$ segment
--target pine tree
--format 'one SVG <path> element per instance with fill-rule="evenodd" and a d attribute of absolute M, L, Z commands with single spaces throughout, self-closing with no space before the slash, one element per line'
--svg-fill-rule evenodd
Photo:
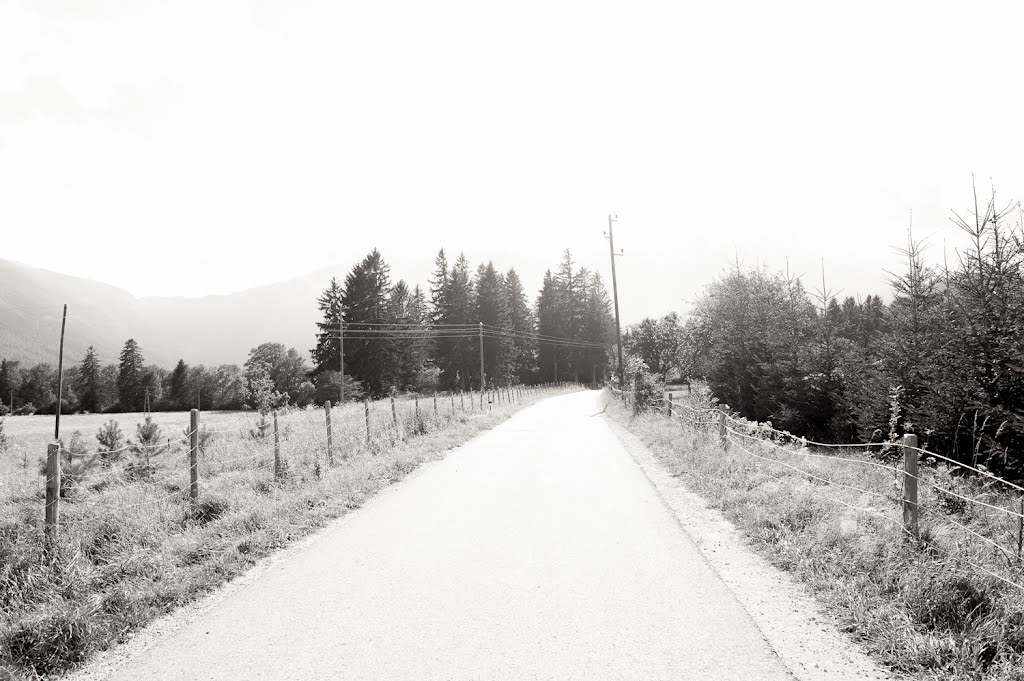
<path fill-rule="evenodd" d="M 9 410 L 13 411 L 15 407 L 14 402 L 17 392 L 21 386 L 21 372 L 18 361 L 3 359 L 0 363 L 0 404 L 6 404 Z"/>
<path fill-rule="evenodd" d="M 189 367 L 185 363 L 183 359 L 180 359 L 172 372 L 170 377 L 169 396 L 169 400 L 171 405 L 174 410 L 183 410 L 187 409 L 189 405 L 193 403 L 194 396 L 190 394 Z"/>
<path fill-rule="evenodd" d="M 559 307 L 560 299 L 558 285 L 550 270 L 546 270 L 542 286 L 536 302 L 536 313 L 538 333 L 543 335 L 556 336 L 561 332 L 560 311 Z M 537 359 L 539 374 L 539 381 L 544 382 L 549 382 L 557 380 L 555 369 L 558 357 L 553 344 L 546 342 L 539 342 L 538 347 Z"/>
<path fill-rule="evenodd" d="M 140 347 L 134 339 L 129 339 L 125 344 L 119 356 L 119 371 L 117 381 L 120 410 L 125 411 L 141 411 L 143 407 L 145 389 L 144 384 L 144 362 Z"/>
<path fill-rule="evenodd" d="M 504 294 L 506 301 L 508 329 L 519 334 L 532 334 L 536 331 L 534 318 L 526 297 L 521 280 L 514 269 L 509 269 L 504 278 Z M 520 337 L 512 341 L 510 351 L 510 373 L 514 381 L 527 384 L 535 379 L 536 361 L 536 345 L 533 341 Z"/>
<path fill-rule="evenodd" d="M 508 329 L 509 325 L 508 303 L 505 291 L 505 283 L 491 262 L 478 266 L 475 282 L 475 306 L 477 319 L 484 324 L 485 330 Z M 506 385 L 511 381 L 512 353 L 511 339 L 499 333 L 486 335 L 483 341 L 484 371 L 488 385 Z"/>
<path fill-rule="evenodd" d="M 398 385 L 404 389 L 413 387 L 419 374 L 428 360 L 428 339 L 424 338 L 429 329 L 425 319 L 423 293 L 417 285 L 411 293 L 403 279 L 392 288 L 389 298 L 389 316 L 396 325 L 397 333 L 408 335 L 408 339 L 402 338 L 394 343 L 398 365 L 396 369 Z"/>
<path fill-rule="evenodd" d="M 379 332 L 393 327 L 386 326 L 393 321 L 390 317 L 388 299 L 391 289 L 388 267 L 378 250 L 374 249 L 346 277 L 342 300 L 346 330 L 345 361 L 348 372 L 363 385 L 368 394 L 379 397 L 388 393 L 398 379 L 396 342 Z"/>
<path fill-rule="evenodd" d="M 80 400 L 80 409 L 92 413 L 98 413 L 102 411 L 102 392 L 100 374 L 102 368 L 97 352 L 93 346 L 89 346 L 79 368 L 79 372 L 77 389 Z"/>
<path fill-rule="evenodd" d="M 318 374 L 328 370 L 340 371 L 340 342 L 339 335 L 342 312 L 342 301 L 343 291 L 336 279 L 332 277 L 330 284 L 323 292 L 317 301 L 318 307 L 323 316 L 322 321 L 318 322 L 317 346 L 311 351 L 312 359 L 314 366 L 313 374 Z"/>
<path fill-rule="evenodd" d="M 437 360 L 442 385 L 447 388 L 473 389 L 479 385 L 478 343 L 477 339 L 465 338 L 450 338 L 444 345 L 444 353 L 438 353 Z M 452 324 L 472 326 L 478 324 L 474 302 L 474 292 L 469 270 L 469 264 L 464 254 L 460 255 L 452 269 L 442 296 L 442 306 L 438 324 Z"/>

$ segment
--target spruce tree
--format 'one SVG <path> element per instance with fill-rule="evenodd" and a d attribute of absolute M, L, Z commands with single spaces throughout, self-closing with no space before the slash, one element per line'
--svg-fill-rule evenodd
<path fill-rule="evenodd" d="M 391 290 L 389 268 L 378 250 L 374 249 L 346 277 L 342 300 L 346 330 L 345 361 L 348 372 L 363 385 L 368 394 L 379 397 L 387 394 L 397 381 L 397 352 L 396 341 L 389 339 L 382 330 L 392 329 L 388 298 Z"/>
<path fill-rule="evenodd" d="M 125 411 L 142 411 L 144 398 L 144 383 L 145 377 L 144 362 L 140 347 L 134 339 L 129 339 L 125 344 L 119 356 L 119 369 L 117 381 L 117 386 L 120 410 Z"/>
<path fill-rule="evenodd" d="M 79 368 L 78 383 L 76 387 L 80 400 L 80 409 L 92 413 L 98 413 L 102 411 L 101 397 L 102 393 L 100 373 L 102 369 L 98 354 L 93 346 L 89 346 Z"/>
<path fill-rule="evenodd" d="M 342 315 L 342 299 L 343 291 L 336 279 L 332 277 L 330 284 L 323 292 L 317 301 L 318 307 L 323 316 L 321 321 L 317 323 L 318 330 L 316 347 L 311 351 L 312 359 L 314 366 L 314 374 L 319 374 L 327 370 L 340 371 L 340 354 L 339 339 L 340 323 Z"/>
<path fill-rule="evenodd" d="M 438 357 L 442 385 L 448 388 L 458 387 L 463 390 L 478 388 L 479 384 L 478 340 L 474 338 L 452 338 L 445 344 L 446 352 Z M 443 294 L 443 304 L 440 323 L 473 326 L 477 324 L 473 286 L 470 277 L 470 266 L 464 254 L 460 255 L 452 269 Z"/>
<path fill-rule="evenodd" d="M 504 294 L 506 301 L 508 328 L 518 334 L 532 334 L 536 331 L 534 319 L 520 278 L 514 269 L 509 269 L 504 278 Z M 534 380 L 536 357 L 536 345 L 533 341 L 520 337 L 512 340 L 510 352 L 510 372 L 514 381 L 528 383 Z"/>
<path fill-rule="evenodd" d="M 189 368 L 182 359 L 180 359 L 171 374 L 170 379 L 169 394 L 169 400 L 171 405 L 174 410 L 183 410 L 188 408 L 193 402 L 194 396 L 190 394 Z"/>
<path fill-rule="evenodd" d="M 485 328 L 506 330 L 509 326 L 508 307 L 504 281 L 491 262 L 478 267 L 475 282 L 475 303 L 477 320 L 484 324 Z M 484 361 L 484 370 L 488 385 L 507 385 L 511 380 L 512 352 L 511 339 L 499 333 L 486 336 L 483 341 Z"/>

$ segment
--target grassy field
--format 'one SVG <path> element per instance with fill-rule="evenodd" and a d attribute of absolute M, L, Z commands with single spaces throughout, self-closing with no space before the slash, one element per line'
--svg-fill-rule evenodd
<path fill-rule="evenodd" d="M 943 468 L 924 466 L 921 473 L 922 541 L 911 540 L 902 529 L 900 504 L 902 477 L 876 457 L 850 449 L 836 456 L 813 448 L 781 447 L 757 440 L 771 436 L 751 424 L 726 450 L 720 444 L 717 418 L 703 426 L 686 417 L 670 419 L 663 413 L 649 412 L 637 415 L 621 401 L 608 397 L 608 413 L 644 441 L 672 473 L 731 520 L 759 552 L 806 583 L 824 606 L 837 616 L 845 630 L 883 664 L 901 675 L 922 679 L 1021 681 L 1024 677 L 1024 591 L 998 577 L 1024 585 L 1024 566 L 1015 554 L 1020 519 L 937 492 L 934 484 L 999 508 L 1019 509 L 1019 494 L 1005 492 L 978 481 L 953 477 Z M 684 392 L 676 397 L 676 414 L 696 416 L 711 403 L 694 396 L 688 398 Z M 1008 554 L 970 533 L 1010 546 Z"/>
<path fill-rule="evenodd" d="M 278 437 L 283 473 L 276 479 L 273 428 L 259 428 L 252 413 L 203 414 L 199 463 L 200 497 L 194 505 L 188 499 L 187 413 L 154 414 L 167 446 L 140 451 L 126 450 L 104 460 L 96 456 L 95 430 L 112 417 L 130 437 L 142 415 L 62 417 L 62 433 L 67 446 L 75 429 L 82 451 L 63 490 L 58 542 L 47 552 L 43 539 L 44 494 L 39 464 L 52 431 L 52 418 L 20 417 L 7 420 L 9 447 L 0 454 L 0 475 L 5 482 L 0 499 L 0 677 L 31 678 L 60 674 L 163 613 L 192 600 L 245 570 L 261 557 L 354 508 L 378 490 L 539 399 L 579 388 L 568 386 L 507 396 L 481 409 L 479 398 L 439 397 L 436 412 L 432 398 L 398 400 L 393 410 L 388 400 L 371 403 L 369 437 L 362 404 L 352 404 L 332 410 L 333 463 L 328 453 L 323 409 L 280 413 Z"/>

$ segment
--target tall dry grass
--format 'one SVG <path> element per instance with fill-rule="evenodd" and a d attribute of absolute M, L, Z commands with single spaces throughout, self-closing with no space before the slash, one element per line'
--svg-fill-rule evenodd
<path fill-rule="evenodd" d="M 332 410 L 333 463 L 329 462 L 323 409 L 279 414 L 279 440 L 284 466 L 283 478 L 274 480 L 274 432 L 256 426 L 256 414 L 207 419 L 213 424 L 202 428 L 199 503 L 188 503 L 187 429 L 165 421 L 170 447 L 123 452 L 105 465 L 102 461 L 83 467 L 63 491 L 58 542 L 48 552 L 43 545 L 43 496 L 38 456 L 27 463 L 18 447 L 2 455 L 5 470 L 14 472 L 15 482 L 5 488 L 7 495 L 0 507 L 0 670 L 21 679 L 60 674 L 160 615 L 194 599 L 242 572 L 262 557 L 359 506 L 375 492 L 537 400 L 578 387 L 535 389 L 481 407 L 469 397 L 439 397 L 437 414 L 431 397 L 419 399 L 419 413 L 411 396 L 396 401 L 397 428 L 388 399 L 371 404 L 369 440 L 362 403 Z M 96 457 L 95 447 L 82 452 L 85 458 Z"/>
<path fill-rule="evenodd" d="M 643 440 L 676 477 L 718 509 L 742 531 L 752 546 L 776 565 L 797 575 L 841 622 L 841 627 L 891 670 L 920 679 L 986 679 L 1005 681 L 1024 679 L 1024 590 L 1007 583 L 1024 584 L 1024 564 L 967 532 L 1000 539 L 1014 552 L 1017 529 L 1016 518 L 936 491 L 935 485 L 1008 509 L 1018 508 L 1019 497 L 974 479 L 957 476 L 939 466 L 924 465 L 921 474 L 921 542 L 913 541 L 903 530 L 900 504 L 902 480 L 877 455 L 847 451 L 836 454 L 813 449 L 774 445 L 736 436 L 727 450 L 720 445 L 717 418 L 704 425 L 650 411 L 638 415 L 621 401 L 609 397 L 608 413 Z M 678 413 L 712 406 L 700 398 L 678 405 Z M 756 434 L 756 425 L 736 431 Z"/>

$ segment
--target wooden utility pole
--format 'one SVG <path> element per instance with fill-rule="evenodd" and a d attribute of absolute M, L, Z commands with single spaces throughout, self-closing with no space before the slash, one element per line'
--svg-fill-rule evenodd
<path fill-rule="evenodd" d="M 615 258 L 622 255 L 622 251 L 616 254 L 614 246 L 613 229 L 612 224 L 617 220 L 617 216 L 609 214 L 608 219 L 608 238 L 610 247 L 614 305 L 617 342 L 618 375 L 619 379 L 619 388 L 624 390 L 624 369 L 622 355 L 622 345 L 616 273 Z"/>
<path fill-rule="evenodd" d="M 342 377 L 338 389 L 338 406 L 342 408 L 345 404 L 345 314 L 344 310 L 338 310 L 338 374 Z"/>
<path fill-rule="evenodd" d="M 482 321 L 479 324 L 479 350 L 480 372 L 480 377 L 481 393 L 483 393 L 485 386 L 484 356 L 483 335 L 483 326 Z"/>
<path fill-rule="evenodd" d="M 276 410 L 272 412 L 273 422 L 274 452 L 274 474 L 275 480 L 280 480 L 283 476 L 283 468 L 281 456 L 277 413 Z"/>
<path fill-rule="evenodd" d="M 56 407 L 55 432 L 54 439 L 59 441 L 63 379 L 63 350 L 66 324 L 67 304 L 64 304 L 63 311 L 60 340 L 59 349 L 58 374 L 58 391 Z M 12 413 L 13 411 L 13 396 L 12 398 Z"/>

